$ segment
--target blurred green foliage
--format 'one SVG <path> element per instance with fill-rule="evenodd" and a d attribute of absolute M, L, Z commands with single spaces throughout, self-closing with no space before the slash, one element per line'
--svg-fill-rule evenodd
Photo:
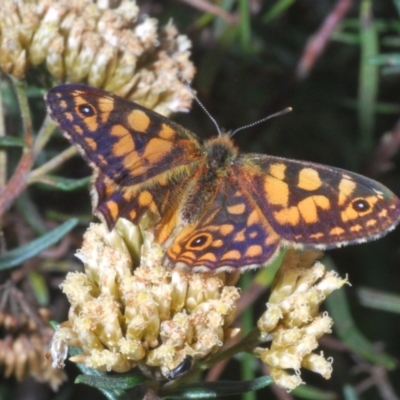
<path fill-rule="evenodd" d="M 172 17 L 182 33 L 188 34 L 193 44 L 193 60 L 198 70 L 193 86 L 202 102 L 222 127 L 232 129 L 251 123 L 288 106 L 295 108 L 292 113 L 238 133 L 235 140 L 242 151 L 264 153 L 328 164 L 372 176 L 400 195 L 400 175 L 398 146 L 400 102 L 400 2 L 395 0 L 334 1 L 330 0 L 237 0 L 221 0 L 214 3 L 228 19 L 196 7 L 195 2 L 171 0 L 139 0 L 143 11 L 165 23 Z M 352 286 L 345 289 L 344 306 L 357 330 L 369 344 L 363 358 L 343 336 L 339 335 L 349 348 L 342 345 L 339 339 L 322 340 L 324 352 L 334 358 L 334 374 L 328 382 L 310 373 L 303 376 L 309 386 L 299 388 L 291 396 L 304 399 L 392 399 L 400 397 L 400 374 L 393 361 L 400 356 L 400 322 L 398 313 L 383 311 L 378 305 L 371 309 L 360 304 L 357 294 L 360 287 L 371 288 L 392 295 L 392 308 L 400 309 L 400 273 L 399 230 L 379 241 L 329 252 L 332 264 L 343 275 L 348 274 Z M 90 211 L 90 202 L 87 188 L 80 188 L 90 171 L 81 160 L 75 159 L 66 163 L 58 173 L 66 178 L 49 177 L 57 184 L 57 190 L 49 191 L 48 187 L 34 185 L 29 188 L 29 197 L 24 199 L 40 214 L 60 221 L 72 216 L 85 216 L 87 221 Z M 190 114 L 174 116 L 175 120 L 205 139 L 216 134 L 216 129 L 200 107 L 194 104 Z M 239 360 L 234 360 L 223 372 L 222 379 L 241 379 L 262 374 L 258 366 L 247 362 L 245 371 L 238 366 Z M 42 398 L 67 399 L 77 393 L 84 398 L 89 392 L 92 399 L 101 398 L 99 393 L 83 387 L 71 388 L 72 380 L 57 394 L 48 393 Z M 321 52 L 312 60 L 307 73 L 299 76 L 300 61 L 312 59 L 307 44 L 312 39 L 321 41 Z M 10 170 L 18 161 L 19 140 L 2 139 L 0 145 L 8 150 Z M 42 162 L 66 148 L 67 144 L 60 136 L 55 136 L 42 156 Z M 322 28 L 327 19 L 337 17 L 339 4 L 349 7 L 324 41 Z M 0 383 L 0 399 L 19 398 L 13 383 Z M 266 388 L 245 398 L 290 398 Z M 393 154 L 378 153 L 385 133 Z M 256 319 L 267 299 L 266 295 L 250 310 Z M 371 352 L 383 350 L 391 357 L 382 362 Z M 15 101 L 8 93 L 4 100 L 6 108 Z M 30 100 L 38 102 L 40 98 L 35 90 Z M 44 116 L 44 106 L 36 105 L 40 115 Z M 390 369 L 384 374 L 380 368 L 382 364 Z M 74 162 L 73 175 L 68 171 Z"/>

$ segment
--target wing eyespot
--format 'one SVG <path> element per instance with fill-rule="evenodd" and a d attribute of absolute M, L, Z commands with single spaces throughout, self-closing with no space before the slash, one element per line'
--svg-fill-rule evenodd
<path fill-rule="evenodd" d="M 78 108 L 78 112 L 85 117 L 90 117 L 94 115 L 95 115 L 95 110 L 93 106 L 89 104 L 82 104 L 77 107 Z"/>
<path fill-rule="evenodd" d="M 195 236 L 195 237 L 190 240 L 186 247 L 190 250 L 199 250 L 203 249 L 207 247 L 211 244 L 212 240 L 212 235 L 204 233 L 202 233 Z"/>
<path fill-rule="evenodd" d="M 352 206 L 355 212 L 364 212 L 368 211 L 371 207 L 371 206 L 368 201 L 367 201 L 364 199 L 357 199 L 352 202 Z"/>

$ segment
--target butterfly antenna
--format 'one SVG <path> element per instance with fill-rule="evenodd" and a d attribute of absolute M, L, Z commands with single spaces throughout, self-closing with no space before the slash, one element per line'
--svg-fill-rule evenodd
<path fill-rule="evenodd" d="M 184 80 L 183 79 L 183 83 L 185 87 L 189 90 L 195 100 L 214 124 L 217 130 L 219 136 L 221 136 L 222 133 L 220 128 L 217 122 L 206 108 L 201 102 L 198 98 L 190 85 L 188 81 Z"/>
<path fill-rule="evenodd" d="M 292 111 L 293 109 L 290 107 L 288 107 L 280 111 L 262 119 L 236 129 L 230 135 L 231 137 L 237 133 L 237 132 L 254 126 L 273 118 L 284 115 Z"/>

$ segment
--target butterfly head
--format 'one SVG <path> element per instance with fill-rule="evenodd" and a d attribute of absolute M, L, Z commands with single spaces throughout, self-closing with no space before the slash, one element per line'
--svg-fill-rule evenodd
<path fill-rule="evenodd" d="M 234 144 L 228 133 L 224 133 L 219 136 L 211 139 L 206 142 L 205 147 L 205 151 L 208 162 L 209 167 L 212 169 L 225 168 L 232 164 L 236 158 L 238 154 L 238 148 Z"/>

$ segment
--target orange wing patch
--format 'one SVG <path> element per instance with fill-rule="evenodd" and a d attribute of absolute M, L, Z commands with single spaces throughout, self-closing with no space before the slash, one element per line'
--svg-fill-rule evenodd
<path fill-rule="evenodd" d="M 127 121 L 130 128 L 139 133 L 147 133 L 147 131 L 150 125 L 150 119 L 146 112 L 142 110 L 137 110 L 135 109 L 130 112 L 127 116 Z"/>

